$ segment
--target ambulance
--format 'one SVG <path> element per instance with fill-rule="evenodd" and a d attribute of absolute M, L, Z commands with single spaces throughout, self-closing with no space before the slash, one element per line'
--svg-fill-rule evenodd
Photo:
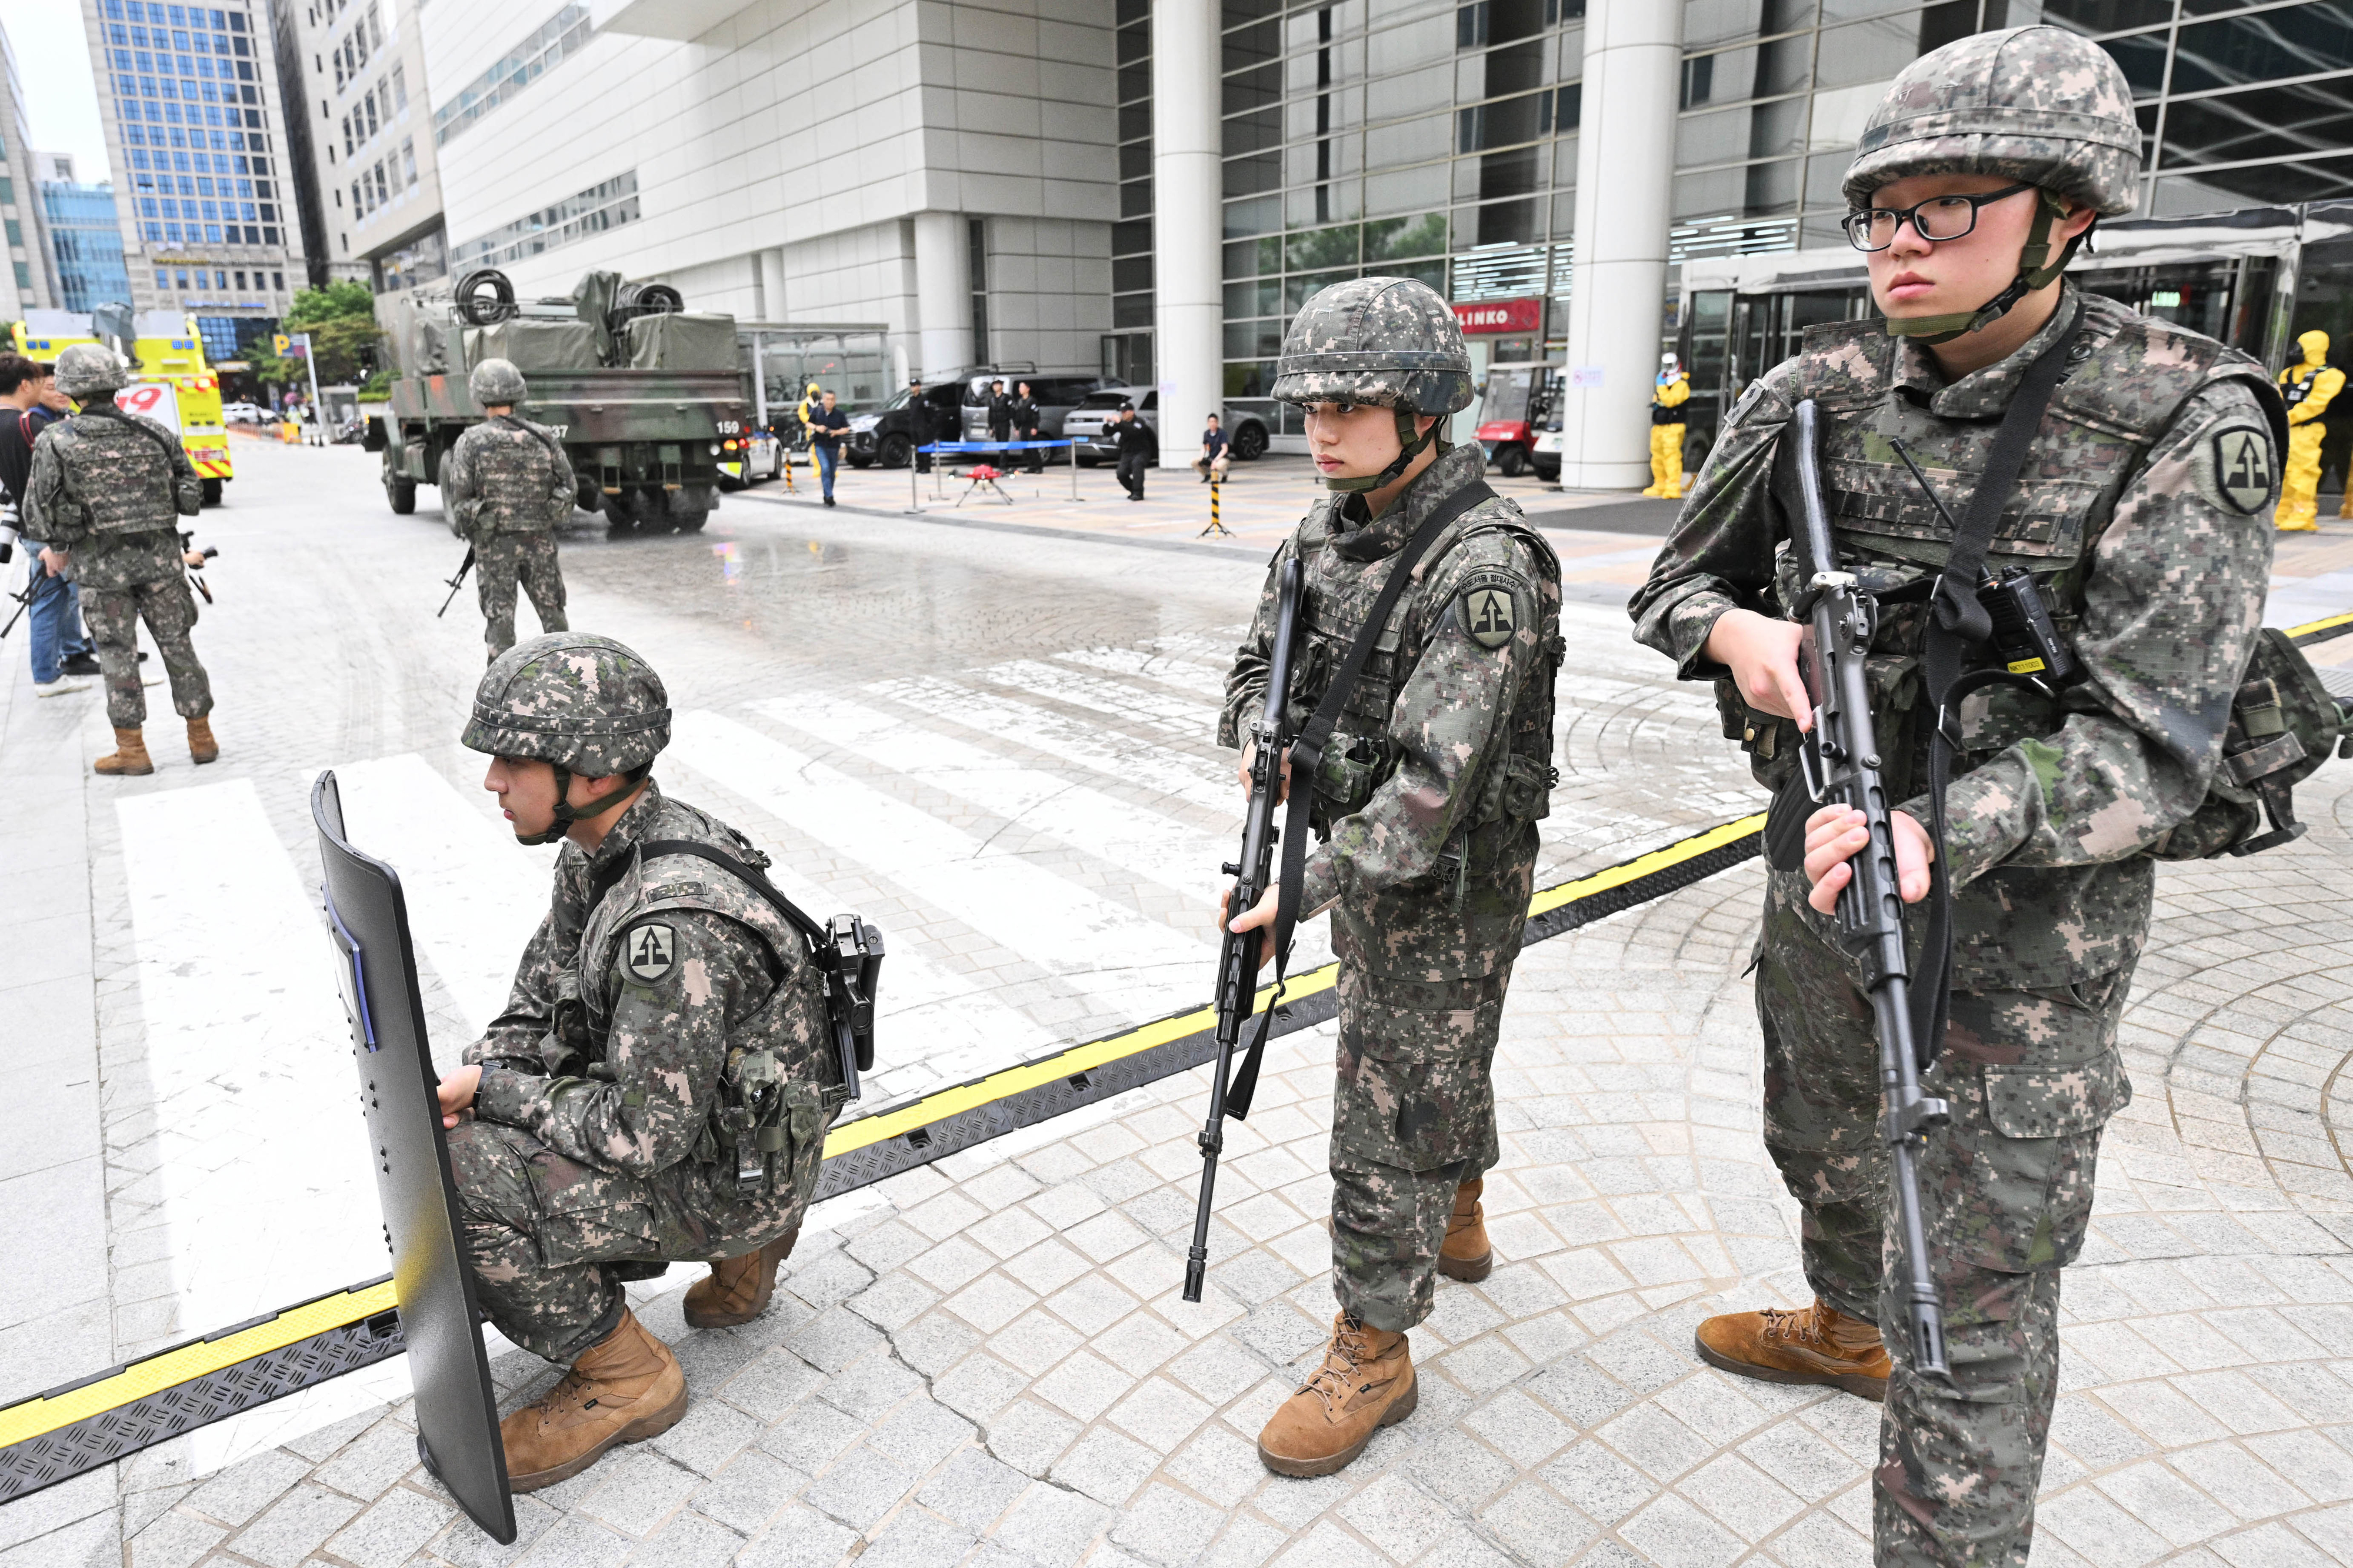
<path fill-rule="evenodd" d="M 117 405 L 176 430 L 202 483 L 204 504 L 217 505 L 233 473 L 218 376 L 208 367 L 194 318 L 168 311 L 143 311 L 133 317 L 132 384 L 116 396 Z M 69 346 L 97 342 L 90 314 L 34 309 L 12 328 L 15 351 L 37 360 L 51 363 Z"/>

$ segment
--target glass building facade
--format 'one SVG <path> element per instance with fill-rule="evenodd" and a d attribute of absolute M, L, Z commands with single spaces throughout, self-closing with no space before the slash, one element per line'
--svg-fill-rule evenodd
<path fill-rule="evenodd" d="M 1512 341 L 1473 340 L 1480 359 L 1561 358 L 1573 250 L 1585 0 L 1340 0 L 1333 5 L 1227 0 L 1223 7 L 1226 381 L 1229 396 L 1286 431 L 1286 412 L 1262 401 L 1284 325 L 1304 298 L 1328 282 L 1373 271 L 1423 277 L 1453 301 L 1534 300 L 1539 328 Z M 2353 196 L 2353 0 L 1684 0 L 1683 62 L 1677 110 L 1655 129 L 1675 145 L 1670 261 L 1840 246 L 1841 180 L 1863 121 L 1891 79 L 1917 55 L 1980 29 L 2047 22 L 2090 35 L 2118 59 L 2135 88 L 2147 149 L 2142 216 L 2177 216 Z M 1122 155 L 1128 226 L 1116 305 L 1122 323 L 1150 322 L 1148 0 L 1122 0 Z M 1673 332 L 1676 287 L 1671 280 L 1662 331 Z"/>
<path fill-rule="evenodd" d="M 41 195 L 58 279 L 61 309 L 86 313 L 96 304 L 110 301 L 131 302 L 132 294 L 115 195 L 111 185 L 50 181 L 41 183 Z"/>

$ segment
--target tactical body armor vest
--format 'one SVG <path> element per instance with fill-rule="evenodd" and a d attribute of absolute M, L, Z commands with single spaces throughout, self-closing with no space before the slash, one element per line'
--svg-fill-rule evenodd
<path fill-rule="evenodd" d="M 574 506 L 574 491 L 558 464 L 555 437 L 545 427 L 512 416 L 491 416 L 481 426 L 462 437 L 476 481 L 476 494 L 470 502 L 471 527 L 482 533 L 546 531 L 568 520 Z M 516 440 L 517 433 L 531 438 Z"/>
<path fill-rule="evenodd" d="M 178 447 L 177 438 L 159 425 L 125 413 L 111 411 L 78 413 L 64 424 L 73 439 L 61 444 L 59 458 L 88 518 L 90 531 L 100 535 L 125 535 L 174 530 L 183 510 L 178 497 L 175 470 L 168 453 Z"/>
<path fill-rule="evenodd" d="M 823 984 L 804 939 L 762 896 L 717 864 L 692 854 L 645 854 L 635 847 L 588 912 L 572 973 L 558 982 L 558 1020 L 563 1019 L 567 991 L 578 1008 L 577 1049 L 592 1077 L 603 1061 L 616 999 L 607 985 L 633 955 L 628 944 L 664 911 L 696 910 L 722 916 L 756 933 L 768 951 L 774 989 L 760 1011 L 739 1023 L 729 1039 L 720 1094 L 694 1157 L 721 1168 L 721 1190 L 733 1188 L 735 1173 L 755 1158 L 765 1173 L 765 1194 L 743 1194 L 756 1205 L 806 1203 L 814 1184 L 827 1127 L 848 1098 L 830 1051 Z M 668 818 L 667 827 L 684 816 L 701 829 L 691 837 L 758 869 L 769 859 L 725 826 L 689 808 Z M 740 1162 L 739 1145 L 758 1151 Z"/>
<path fill-rule="evenodd" d="M 1461 605 L 1432 602 L 1435 585 L 1451 580 L 1446 557 L 1482 535 L 1505 533 L 1524 542 L 1534 556 L 1539 668 L 1522 685 L 1505 722 L 1510 742 L 1489 755 L 1473 787 L 1474 805 L 1440 856 L 1433 889 L 1459 902 L 1464 885 L 1529 852 L 1535 822 L 1548 814 L 1552 783 L 1554 681 L 1561 658 L 1559 566 L 1552 548 L 1535 528 L 1489 505 L 1449 524 L 1424 553 L 1415 582 L 1398 600 L 1350 692 L 1317 771 L 1312 819 L 1318 839 L 1328 839 L 1335 823 L 1363 808 L 1400 763 L 1388 732 L 1402 683 L 1419 662 L 1430 635 Z M 1395 553 L 1356 559 L 1331 524 L 1343 497 L 1325 501 L 1297 538 L 1306 570 L 1303 640 L 1289 701 L 1294 729 L 1314 710 L 1360 632 L 1396 562 Z"/>
<path fill-rule="evenodd" d="M 2292 409 L 2301 404 L 2311 393 L 2319 376 L 2328 366 L 2323 364 L 2310 367 L 2305 374 L 2285 384 L 2283 390 L 2283 398 L 2287 408 Z"/>
<path fill-rule="evenodd" d="M 1845 566 L 1879 597 L 1883 611 L 1867 663 L 1886 786 L 1898 802 L 1926 787 L 1929 726 L 1917 668 L 1927 622 L 1926 592 L 1945 561 L 1951 529 L 1889 445 L 1901 438 L 1948 509 L 1957 514 L 1983 473 L 2000 418 L 1949 419 L 1914 404 L 1892 385 L 1894 342 L 1876 321 L 1848 321 L 1809 329 L 1784 394 L 1792 401 L 1813 397 L 1825 416 L 1821 466 L 1835 542 Z M 2237 380 L 2275 412 L 2262 364 L 2216 342 L 2070 288 L 2081 306 L 2064 377 L 2054 393 L 1987 552 L 1989 568 L 2020 567 L 2032 574 L 2060 636 L 2071 641 L 2080 618 L 2087 563 L 2121 494 L 2188 400 L 2207 386 Z M 2203 840 L 2158 846 L 2126 861 L 2063 868 L 1995 868 L 1957 896 L 1956 984 L 2057 984 L 2106 972 L 2132 956 L 2152 885 L 2147 859 L 2215 853 Z M 2064 721 L 2065 701 L 2000 685 L 1962 703 L 1957 778 L 2024 738 L 2050 733 Z M 1726 731 L 1751 753 L 1759 781 L 1777 789 L 1795 766 L 1796 726 L 1746 708 L 1728 679 L 1716 683 Z M 2065 909 L 2108 910 L 2063 954 L 2022 931 L 2023 910 Z M 1795 595 L 1794 567 L 1783 550 L 1778 591 L 1784 604 Z M 2274 415 L 2275 450 L 2284 452 L 2284 425 Z"/>

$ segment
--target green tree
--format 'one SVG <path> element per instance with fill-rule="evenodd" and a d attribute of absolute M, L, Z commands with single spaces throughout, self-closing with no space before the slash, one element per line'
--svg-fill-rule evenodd
<path fill-rule="evenodd" d="M 301 289 L 283 321 L 283 331 L 310 333 L 321 384 L 359 382 L 374 369 L 375 350 L 382 336 L 374 318 L 374 296 L 367 285 L 353 280 L 332 281 L 324 288 Z M 285 384 L 308 382 L 296 359 L 297 373 Z"/>

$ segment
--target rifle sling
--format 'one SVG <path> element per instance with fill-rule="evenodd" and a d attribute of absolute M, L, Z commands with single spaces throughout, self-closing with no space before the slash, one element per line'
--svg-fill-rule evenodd
<path fill-rule="evenodd" d="M 1275 990 L 1226 1096 L 1226 1113 L 1238 1121 L 1247 1118 L 1275 1011 L 1280 1005 L 1298 915 L 1316 770 L 1350 693 L 1419 563 L 1437 538 L 1469 510 L 1497 495 L 1482 479 L 1472 479 L 1440 500 L 1396 556 L 1396 563 L 1354 642 L 1315 710 L 1288 750 L 1291 781 L 1282 836 L 1275 942 Z"/>
<path fill-rule="evenodd" d="M 2068 355 L 2080 319 L 2080 309 L 2024 373 L 1997 430 L 1983 472 L 1958 521 L 1944 568 L 1935 583 L 1921 660 L 1923 681 L 1935 730 L 1930 742 L 1928 790 L 1932 819 L 1931 889 L 1917 982 L 1912 991 L 1915 1046 L 1922 1071 L 1932 1066 L 1939 1053 L 1947 1020 L 1952 965 L 1952 889 L 1949 881 L 1946 800 L 1955 744 L 1952 708 L 1970 693 L 1989 685 L 2013 683 L 2031 687 L 2033 682 L 1999 668 L 1961 674 L 1964 658 L 1991 637 L 1990 618 L 1976 595 L 1993 535 L 2057 385 L 2064 379 Z"/>
<path fill-rule="evenodd" d="M 724 868 L 760 895 L 809 943 L 812 956 L 824 967 L 826 955 L 834 951 L 831 935 L 786 898 L 759 869 L 711 846 L 690 840 L 651 840 L 638 846 L 642 863 L 662 856 L 682 855 L 701 858 Z M 596 908 L 630 866 L 629 857 L 620 856 L 592 881 L 590 910 Z"/>

